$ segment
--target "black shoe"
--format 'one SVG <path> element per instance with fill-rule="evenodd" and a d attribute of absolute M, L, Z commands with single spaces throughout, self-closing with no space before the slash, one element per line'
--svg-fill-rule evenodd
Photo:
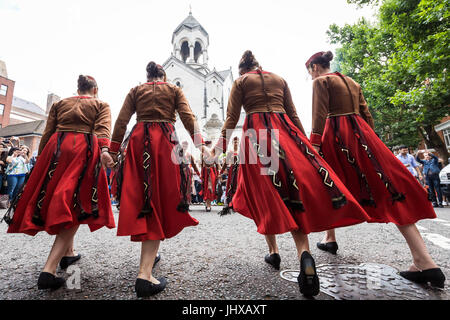
<path fill-rule="evenodd" d="M 421 271 L 406 271 L 400 272 L 401 276 L 411 281 L 421 284 L 425 284 L 429 282 L 432 287 L 444 288 L 445 276 L 440 268 L 434 268 Z"/>
<path fill-rule="evenodd" d="M 278 253 L 275 253 L 271 254 L 267 254 L 264 259 L 266 260 L 264 261 L 271 265 L 277 270 L 280 270 L 280 265 L 281 259 L 279 254 Z"/>
<path fill-rule="evenodd" d="M 317 245 L 317 247 L 321 250 L 329 252 L 333 254 L 337 254 L 336 253 L 338 249 L 338 245 L 337 242 L 330 242 L 324 243 L 318 242 Z"/>
<path fill-rule="evenodd" d="M 46 272 L 41 272 L 41 273 L 38 280 L 38 289 L 50 289 L 55 290 L 61 287 L 65 284 L 65 280 L 63 278 L 54 276 L 53 274 Z"/>
<path fill-rule="evenodd" d="M 316 272 L 315 262 L 312 256 L 306 251 L 304 251 L 301 256 L 300 267 L 300 272 L 298 278 L 297 278 L 300 290 L 303 295 L 307 297 L 311 297 L 317 295 L 320 291 L 320 285 L 318 276 Z"/>
<path fill-rule="evenodd" d="M 160 261 L 161 257 L 159 253 L 158 253 L 155 258 L 153 266 L 154 268 L 156 264 Z"/>
<path fill-rule="evenodd" d="M 75 256 L 64 256 L 61 260 L 59 264 L 61 269 L 65 269 L 69 266 L 77 261 L 81 258 L 81 254 L 79 254 Z"/>
<path fill-rule="evenodd" d="M 165 278 L 164 277 L 161 277 L 156 279 L 160 282 L 159 284 L 155 284 L 147 280 L 139 278 L 136 279 L 135 288 L 135 292 L 136 290 L 137 297 L 147 297 L 158 293 L 162 291 L 163 291 L 166 286 L 167 282 Z"/>
<path fill-rule="evenodd" d="M 432 203 L 433 207 L 438 207 L 438 204 L 436 203 Z"/>
<path fill-rule="evenodd" d="M 438 206 L 439 208 L 443 208 L 445 207 L 441 204 L 439 204 Z"/>

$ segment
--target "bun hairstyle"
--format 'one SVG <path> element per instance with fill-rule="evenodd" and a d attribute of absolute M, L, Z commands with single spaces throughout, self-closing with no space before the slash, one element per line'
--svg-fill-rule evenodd
<path fill-rule="evenodd" d="M 334 56 L 332 52 L 331 51 L 327 51 L 325 52 L 320 52 L 315 54 L 308 60 L 307 64 L 307 68 L 312 68 L 312 65 L 317 64 L 323 67 L 324 68 L 330 68 L 330 61 L 332 61 Z"/>
<path fill-rule="evenodd" d="M 91 90 L 93 88 L 97 88 L 97 84 L 94 78 L 90 76 L 84 75 L 79 75 L 78 82 L 78 90 L 81 92 L 87 92 Z"/>
<path fill-rule="evenodd" d="M 163 78 L 165 82 L 166 78 L 166 74 L 162 66 L 152 61 L 150 62 L 149 62 L 146 68 L 147 74 L 147 79 L 150 80 L 156 78 Z"/>
<path fill-rule="evenodd" d="M 259 63 L 258 62 L 255 58 L 252 52 L 253 51 L 248 50 L 246 51 L 245 51 L 240 60 L 239 65 L 239 69 L 241 73 L 242 74 L 255 68 L 256 67 L 260 67 Z"/>

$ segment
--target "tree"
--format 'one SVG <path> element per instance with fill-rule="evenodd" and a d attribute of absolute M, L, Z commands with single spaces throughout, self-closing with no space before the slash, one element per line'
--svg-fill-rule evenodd
<path fill-rule="evenodd" d="M 381 3 L 375 24 L 362 19 L 355 24 L 341 27 L 332 24 L 327 32 L 331 43 L 340 44 L 341 48 L 336 50 L 336 67 L 360 83 L 374 117 L 376 129 L 388 146 L 394 146 L 400 144 L 417 145 L 421 138 L 431 147 L 436 149 L 447 161 L 449 154 L 444 142 L 437 134 L 433 127 L 445 116 L 449 114 L 450 82 L 446 66 L 450 66 L 450 51 L 449 47 L 450 33 L 450 0 L 347 0 L 360 6 Z"/>

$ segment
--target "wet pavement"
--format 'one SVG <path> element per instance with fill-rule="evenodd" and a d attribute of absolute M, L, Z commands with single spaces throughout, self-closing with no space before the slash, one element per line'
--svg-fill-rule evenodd
<path fill-rule="evenodd" d="M 203 300 L 303 300 L 296 282 L 292 281 L 299 269 L 294 242 L 289 233 L 277 236 L 281 259 L 281 271 L 276 271 L 263 261 L 268 249 L 264 237 L 256 232 L 256 227 L 253 221 L 237 213 L 222 217 L 216 214 L 222 207 L 213 207 L 213 212 L 205 212 L 204 206 L 191 206 L 191 215 L 200 221 L 199 226 L 186 228 L 176 237 L 162 241 L 160 246 L 161 260 L 154 269 L 155 277 L 164 276 L 168 279 L 168 286 L 164 291 L 148 299 L 153 300 L 174 300 L 178 299 Z M 314 299 L 321 300 L 346 299 L 351 300 L 411 300 L 450 300 L 450 207 L 436 210 L 439 219 L 419 221 L 418 226 L 425 240 L 428 250 L 447 278 L 444 290 L 435 290 L 415 284 L 400 277 L 397 271 L 407 269 L 411 262 L 409 250 L 402 236 L 393 224 L 361 224 L 336 230 L 339 247 L 337 256 L 318 250 L 315 243 L 320 241 L 324 233 L 314 233 L 309 235 L 311 252 L 315 259 L 321 282 L 321 293 Z M 68 288 L 62 288 L 52 292 L 37 290 L 37 279 L 44 264 L 54 238 L 45 233 L 40 233 L 33 237 L 21 234 L 6 234 L 7 225 L 3 222 L 0 227 L 0 300 L 21 299 L 41 300 L 46 299 L 103 300 L 135 300 L 134 285 L 139 266 L 140 244 L 131 242 L 128 237 L 116 237 L 116 230 L 103 228 L 91 233 L 87 226 L 81 226 L 75 238 L 75 249 L 82 254 L 82 259 L 66 271 L 58 270 L 58 275 L 67 279 Z M 115 212 L 116 223 L 119 212 Z M 6 210 L 0 210 L 1 217 Z"/>

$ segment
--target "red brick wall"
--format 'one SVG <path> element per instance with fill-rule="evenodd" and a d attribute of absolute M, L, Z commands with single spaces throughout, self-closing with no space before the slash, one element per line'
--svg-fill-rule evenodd
<path fill-rule="evenodd" d="M 11 108 L 13 97 L 14 87 L 15 83 L 14 81 L 1 76 L 0 77 L 0 85 L 5 85 L 8 87 L 6 96 L 0 94 L 0 104 L 1 104 L 5 105 L 3 113 L 0 114 L 0 123 L 2 127 L 8 126 L 9 124 Z"/>
<path fill-rule="evenodd" d="M 441 139 L 445 142 L 443 132 L 443 130 L 437 132 Z M 448 117 L 444 117 L 443 120 L 442 118 L 440 123 L 443 123 L 449 120 L 450 120 L 450 116 L 446 116 Z"/>

